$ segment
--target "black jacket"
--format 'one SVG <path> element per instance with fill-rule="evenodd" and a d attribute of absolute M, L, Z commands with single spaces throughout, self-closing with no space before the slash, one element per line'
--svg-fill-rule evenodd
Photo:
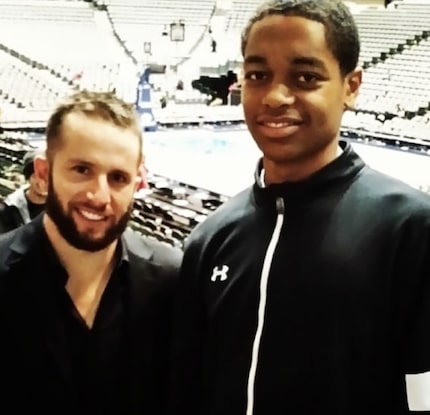
<path fill-rule="evenodd" d="M 30 223 L 0 237 L 0 324 L 1 330 L 0 353 L 0 376 L 1 380 L 0 399 L 1 412 L 13 414 L 29 413 L 62 414 L 73 413 L 73 396 L 67 371 L 62 367 L 53 329 L 58 326 L 54 311 L 57 299 L 41 259 L 43 227 L 42 215 Z M 182 252 L 138 236 L 130 231 L 125 231 L 122 241 L 128 251 L 130 287 L 128 297 L 129 302 L 125 335 L 127 342 L 124 358 L 126 380 L 129 384 L 129 401 L 122 412 L 126 415 L 151 414 L 160 414 L 165 401 L 166 387 L 167 354 L 170 337 L 171 301 Z"/>
<path fill-rule="evenodd" d="M 286 183 L 262 188 L 259 179 L 261 164 L 256 173 L 256 184 L 225 204 L 194 230 L 187 241 L 179 284 L 174 335 L 171 412 L 204 415 L 257 415 L 280 414 L 308 415 L 321 414 L 339 415 L 408 414 L 408 396 L 412 408 L 429 409 L 430 343 L 430 197 L 366 166 L 349 144 L 341 143 L 344 148 L 342 155 L 308 179 L 297 183 Z M 415 398 L 406 391 L 406 375 L 410 386 L 416 379 L 424 388 Z"/>

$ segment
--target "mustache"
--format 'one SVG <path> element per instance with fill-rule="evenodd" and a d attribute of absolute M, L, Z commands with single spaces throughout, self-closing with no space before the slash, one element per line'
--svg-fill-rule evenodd
<path fill-rule="evenodd" d="M 96 204 L 87 202 L 82 202 L 80 203 L 76 203 L 75 206 L 81 209 L 83 209 L 91 211 L 98 213 L 105 213 L 109 214 L 110 213 L 106 211 L 107 206 L 109 206 L 105 203 L 100 204 Z"/>

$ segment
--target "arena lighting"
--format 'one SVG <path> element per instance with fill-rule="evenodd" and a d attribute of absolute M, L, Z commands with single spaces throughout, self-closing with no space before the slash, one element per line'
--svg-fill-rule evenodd
<path fill-rule="evenodd" d="M 152 50 L 152 46 L 151 42 L 147 41 L 146 40 L 143 44 L 144 53 L 147 55 L 151 55 Z"/>
<path fill-rule="evenodd" d="M 180 42 L 184 41 L 185 37 L 185 26 L 184 21 L 180 20 L 177 22 L 172 22 L 170 25 L 170 39 L 171 41 Z"/>

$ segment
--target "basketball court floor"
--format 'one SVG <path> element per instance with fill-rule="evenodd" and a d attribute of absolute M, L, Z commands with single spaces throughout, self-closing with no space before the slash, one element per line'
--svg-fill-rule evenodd
<path fill-rule="evenodd" d="M 151 172 L 228 196 L 232 196 L 254 182 L 253 174 L 257 161 L 261 155 L 246 128 L 218 129 L 200 127 L 193 129 L 169 130 L 144 133 L 144 139 L 147 167 Z M 430 156 L 425 154 L 419 154 L 386 147 L 376 146 L 352 142 L 353 146 L 359 155 L 372 167 L 402 180 L 414 186 L 424 186 L 430 183 Z"/>

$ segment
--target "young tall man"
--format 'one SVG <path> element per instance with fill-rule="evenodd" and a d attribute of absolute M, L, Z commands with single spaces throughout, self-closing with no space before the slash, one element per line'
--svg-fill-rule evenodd
<path fill-rule="evenodd" d="M 165 401 L 171 298 L 182 253 L 152 240 L 144 239 L 126 229 L 130 215 L 142 160 L 142 140 L 140 124 L 132 107 L 113 95 L 104 93 L 78 92 L 59 106 L 51 116 L 46 129 L 47 143 L 46 158 L 35 158 L 35 175 L 47 185 L 48 193 L 44 214 L 28 224 L 0 237 L 0 324 L 2 332 L 0 347 L 1 406 L 9 413 L 41 412 L 51 414 L 160 414 Z"/>
<path fill-rule="evenodd" d="M 358 31 L 350 12 L 341 0 L 277 0 L 265 3 L 249 21 L 242 38 L 243 67 L 242 100 L 246 123 L 263 156 L 255 171 L 255 184 L 229 201 L 194 230 L 187 241 L 179 283 L 174 337 L 171 412 L 204 415 L 243 415 L 294 414 L 367 415 L 423 413 L 430 411 L 430 200 L 428 196 L 367 166 L 348 143 L 338 137 L 344 109 L 353 107 L 363 77 L 357 66 L 359 51 Z"/>

